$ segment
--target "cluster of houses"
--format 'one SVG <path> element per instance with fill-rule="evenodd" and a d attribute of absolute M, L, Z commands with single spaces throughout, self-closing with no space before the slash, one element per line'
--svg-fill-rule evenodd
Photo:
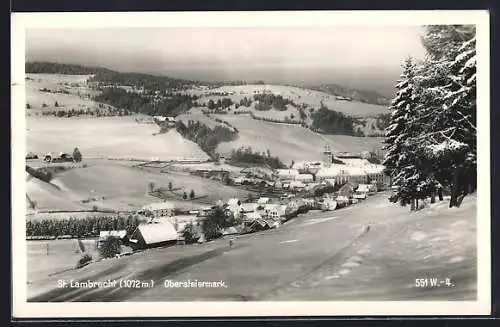
<path fill-rule="evenodd" d="M 234 226 L 221 230 L 222 234 L 239 234 L 280 227 L 283 223 L 299 214 L 312 210 L 335 210 L 363 200 L 380 190 L 390 185 L 390 180 L 383 173 L 384 166 L 370 163 L 367 159 L 360 156 L 346 153 L 333 155 L 329 148 L 325 147 L 322 161 L 307 161 L 294 163 L 289 169 L 279 169 L 273 172 L 272 176 L 266 172 L 259 178 L 249 176 L 250 171 L 246 170 L 244 175 L 232 178 L 233 185 L 240 185 L 246 182 L 265 183 L 265 186 L 282 191 L 280 196 L 262 196 L 256 200 L 230 198 L 226 201 L 219 200 L 214 206 L 188 211 L 180 212 L 171 202 L 162 202 L 149 204 L 141 208 L 137 213 L 146 218 L 128 238 L 128 243 L 135 249 L 184 242 L 184 232 L 188 225 L 193 238 L 200 242 L 205 242 L 202 226 L 204 222 L 216 208 L 222 209 L 225 216 L 234 222 Z M 205 172 L 201 176 L 208 178 L 229 178 L 226 174 Z M 254 176 L 260 172 L 251 171 Z M 105 231 L 101 237 L 107 237 Z"/>

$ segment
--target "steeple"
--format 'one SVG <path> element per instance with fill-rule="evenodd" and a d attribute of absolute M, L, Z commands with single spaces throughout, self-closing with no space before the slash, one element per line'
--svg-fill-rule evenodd
<path fill-rule="evenodd" d="M 330 166 L 332 162 L 332 154 L 329 145 L 325 145 L 324 151 L 323 154 L 323 165 L 326 167 L 330 167 Z"/>

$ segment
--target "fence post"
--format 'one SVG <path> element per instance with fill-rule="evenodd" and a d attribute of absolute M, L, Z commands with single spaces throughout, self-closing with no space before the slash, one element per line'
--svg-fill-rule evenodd
<path fill-rule="evenodd" d="M 46 255 L 49 256 L 49 243 L 46 243 Z"/>

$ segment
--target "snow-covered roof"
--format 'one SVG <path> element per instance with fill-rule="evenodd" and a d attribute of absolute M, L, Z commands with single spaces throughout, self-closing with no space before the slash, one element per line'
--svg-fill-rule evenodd
<path fill-rule="evenodd" d="M 256 210 L 258 206 L 258 204 L 254 203 L 244 203 L 240 205 L 242 211 L 243 210 L 245 212 L 252 212 Z"/>
<path fill-rule="evenodd" d="M 356 190 L 356 191 L 361 192 L 369 192 L 372 187 L 370 186 L 372 185 L 366 184 L 360 184 Z"/>
<path fill-rule="evenodd" d="M 264 208 L 265 211 L 277 210 L 278 209 L 281 207 L 281 204 L 266 204 Z"/>
<path fill-rule="evenodd" d="M 341 174 L 341 171 L 343 166 L 339 165 L 332 165 L 329 167 L 325 167 L 320 169 L 317 174 L 317 177 L 324 177 L 337 176 Z"/>
<path fill-rule="evenodd" d="M 103 239 L 104 238 L 112 236 L 112 237 L 116 237 L 123 238 L 127 235 L 127 231 L 125 230 L 109 230 L 107 231 L 100 231 L 99 234 L 99 238 Z"/>
<path fill-rule="evenodd" d="M 385 168 L 385 166 L 376 164 L 371 164 L 364 167 L 363 167 L 366 173 L 369 174 L 381 174 Z"/>
<path fill-rule="evenodd" d="M 341 170 L 344 170 L 340 172 L 351 176 L 362 176 L 366 175 L 366 173 L 364 169 L 359 167 L 346 166 Z"/>
<path fill-rule="evenodd" d="M 256 212 L 249 212 L 245 214 L 245 217 L 248 221 L 249 220 L 261 219 L 262 217 L 260 213 Z"/>
<path fill-rule="evenodd" d="M 313 181 L 313 177 L 312 174 L 300 174 L 296 176 L 295 175 L 295 180 L 300 181 Z"/>
<path fill-rule="evenodd" d="M 194 215 L 177 215 L 175 216 L 169 217 L 168 220 L 173 223 L 192 222 L 194 222 L 198 220 L 200 218 Z"/>
<path fill-rule="evenodd" d="M 239 201 L 237 198 L 232 198 L 228 200 L 227 203 L 230 206 L 237 206 Z"/>
<path fill-rule="evenodd" d="M 174 226 L 170 221 L 165 219 L 146 224 L 138 225 L 137 229 L 141 234 L 146 244 L 153 244 L 168 241 L 172 241 L 177 240 L 178 234 Z"/>
<path fill-rule="evenodd" d="M 299 174 L 298 170 L 296 169 L 278 169 L 277 172 L 279 177 L 284 176 L 294 176 Z"/>
<path fill-rule="evenodd" d="M 260 204 L 265 204 L 269 202 L 270 200 L 270 198 L 268 197 L 262 197 L 258 199 L 257 203 Z"/>
<path fill-rule="evenodd" d="M 368 165 L 370 165 L 370 163 L 367 159 L 355 158 L 341 158 L 342 162 L 349 166 L 355 166 L 360 167 Z"/>
<path fill-rule="evenodd" d="M 324 165 L 323 164 L 321 161 L 298 161 L 297 163 L 296 161 L 292 167 L 294 169 L 304 169 L 307 167 L 311 167 L 311 168 L 315 167 L 320 168 Z"/>

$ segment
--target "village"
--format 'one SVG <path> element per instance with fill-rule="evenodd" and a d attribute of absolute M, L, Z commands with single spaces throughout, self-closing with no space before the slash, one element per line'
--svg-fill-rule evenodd
<path fill-rule="evenodd" d="M 136 250 L 160 246 L 191 243 L 203 243 L 214 238 L 235 236 L 279 227 L 300 214 L 305 214 L 310 211 L 334 211 L 355 204 L 380 191 L 387 190 L 390 186 L 390 180 L 383 172 L 385 166 L 370 163 L 364 154 L 342 153 L 333 153 L 329 146 L 325 146 L 322 161 L 306 161 L 296 162 L 287 169 L 268 170 L 260 169 L 242 169 L 239 174 L 221 169 L 196 169 L 191 174 L 220 181 L 241 188 L 254 191 L 259 195 L 240 199 L 235 197 L 219 200 L 211 205 L 191 210 L 181 210 L 169 201 L 156 202 L 145 205 L 136 213 L 142 217 L 142 222 L 129 236 L 125 230 L 114 230 L 100 231 L 99 241 L 103 242 L 107 237 L 114 236 L 121 239 L 122 243 L 132 250 Z M 216 214 L 223 216 L 222 223 L 218 224 L 210 236 L 205 235 L 203 225 Z M 224 159 L 222 155 L 218 164 L 224 164 Z"/>

